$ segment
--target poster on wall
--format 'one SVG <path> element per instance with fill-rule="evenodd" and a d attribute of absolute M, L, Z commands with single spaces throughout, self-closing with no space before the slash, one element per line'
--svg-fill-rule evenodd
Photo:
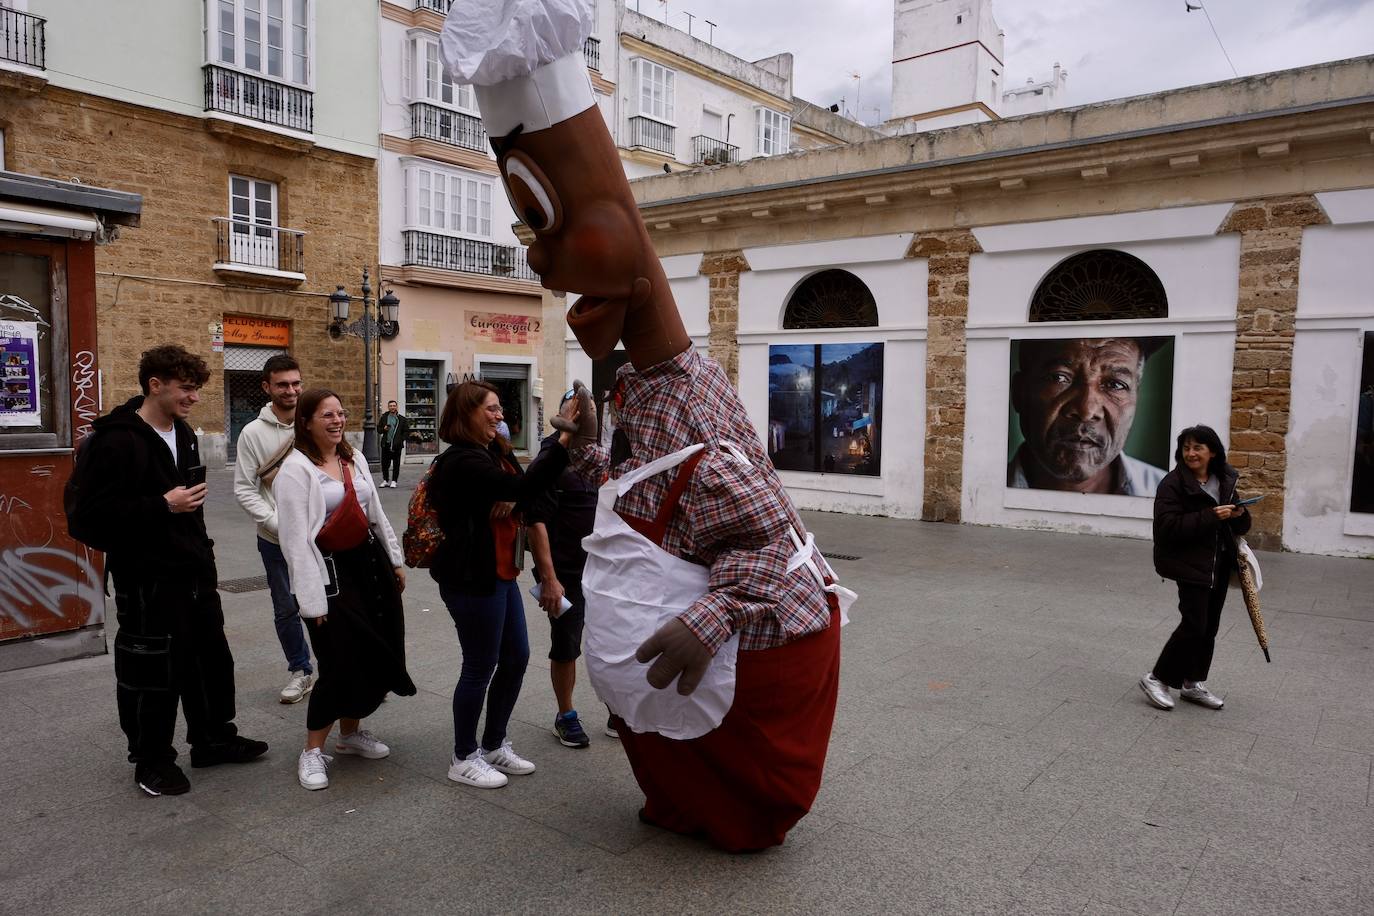
<path fill-rule="evenodd" d="M 1351 512 L 1374 513 L 1374 332 L 1366 332 L 1364 336 L 1362 368 L 1357 403 L 1357 417 L 1352 477 Z"/>
<path fill-rule="evenodd" d="M 769 352 L 769 418 L 767 440 L 768 452 L 777 469 L 876 476 L 880 473 L 881 442 L 880 429 L 884 345 L 880 343 L 772 345 Z"/>
<path fill-rule="evenodd" d="M 1150 497 L 1172 463 L 1171 423 L 1174 353 L 1173 337 L 1123 337 L 1111 338 L 1028 339 L 1011 342 L 1007 487 Z"/>
<path fill-rule="evenodd" d="M 39 380 L 37 359 L 39 326 L 36 322 L 0 321 L 0 387 L 0 426 L 9 427 L 42 426 L 42 421 L 39 397 Z"/>

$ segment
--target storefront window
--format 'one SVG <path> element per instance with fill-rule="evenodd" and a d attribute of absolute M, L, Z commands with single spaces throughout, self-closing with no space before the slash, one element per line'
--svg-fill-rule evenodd
<path fill-rule="evenodd" d="M 413 455 L 431 455 L 438 453 L 437 419 L 442 403 L 440 382 L 442 369 L 441 362 L 429 360 L 407 360 L 405 366 L 405 384 L 403 413 L 407 416 L 409 427 L 407 453 Z"/>
<path fill-rule="evenodd" d="M 497 388 L 504 414 L 504 419 L 510 434 L 510 442 L 513 448 L 519 450 L 529 450 L 531 446 L 528 412 L 530 392 L 529 384 L 530 368 L 526 364 L 482 363 L 480 367 L 481 379 Z"/>
<path fill-rule="evenodd" d="M 68 414 L 58 406 L 67 402 L 66 367 L 64 315 L 54 315 L 54 261 L 62 261 L 58 252 L 49 253 L 46 243 L 20 243 L 31 251 L 0 251 L 0 438 L 6 447 L 67 447 Z"/>
<path fill-rule="evenodd" d="M 778 469 L 873 476 L 880 474 L 880 426 L 884 345 L 880 343 L 835 343 L 770 346 L 768 451 Z"/>

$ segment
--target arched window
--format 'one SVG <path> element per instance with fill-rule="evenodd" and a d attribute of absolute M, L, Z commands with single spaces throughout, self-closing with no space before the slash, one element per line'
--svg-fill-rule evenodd
<path fill-rule="evenodd" d="M 1163 318 L 1168 316 L 1167 298 L 1163 285 L 1153 270 L 1140 259 L 1124 252 L 1107 249 L 1096 249 L 1071 256 L 1054 267 L 1041 282 L 1032 298 L 1029 315 L 1029 321 L 1097 321 L 1130 319 Z"/>
<path fill-rule="evenodd" d="M 827 269 L 819 272 L 805 279 L 793 293 L 785 309 L 783 323 L 784 329 L 827 329 L 878 326 L 878 316 L 876 303 L 870 290 L 858 277 L 847 271 L 839 269 Z"/>

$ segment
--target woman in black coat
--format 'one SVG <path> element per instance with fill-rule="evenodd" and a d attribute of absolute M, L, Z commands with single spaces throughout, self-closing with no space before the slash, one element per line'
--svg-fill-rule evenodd
<path fill-rule="evenodd" d="M 1175 707 L 1169 688 L 1179 689 L 1181 697 L 1212 709 L 1220 709 L 1224 702 L 1205 685 L 1230 576 L 1237 563 L 1236 537 L 1251 529 L 1251 513 L 1235 503 L 1238 472 L 1226 462 L 1225 450 L 1216 432 L 1208 426 L 1193 426 L 1179 433 L 1175 455 L 1176 466 L 1158 485 L 1154 506 L 1154 565 L 1159 575 L 1177 581 L 1181 621 L 1166 643 L 1152 671 L 1141 678 L 1140 686 L 1152 704 L 1165 710 Z"/>

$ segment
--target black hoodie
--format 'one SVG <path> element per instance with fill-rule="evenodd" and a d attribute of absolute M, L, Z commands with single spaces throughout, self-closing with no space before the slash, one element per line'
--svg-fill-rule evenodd
<path fill-rule="evenodd" d="M 107 529 L 100 534 L 104 542 L 119 545 L 107 552 L 107 564 L 113 573 L 156 574 L 177 573 L 214 576 L 213 545 L 206 532 L 202 510 L 172 514 L 163 494 L 186 483 L 186 470 L 201 463 L 196 437 L 186 422 L 179 419 L 174 422 L 179 458 L 175 464 L 163 438 L 136 412 L 145 399 L 140 394 L 94 422 L 92 438 L 82 446 L 94 450 L 89 459 L 94 473 L 89 489 L 90 516 Z"/>

